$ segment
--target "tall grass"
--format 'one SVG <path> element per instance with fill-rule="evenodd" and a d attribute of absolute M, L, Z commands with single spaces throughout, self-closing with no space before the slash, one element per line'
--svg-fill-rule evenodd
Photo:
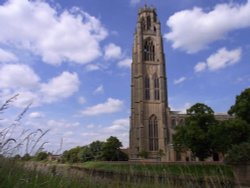
<path fill-rule="evenodd" d="M 82 171 L 74 170 L 74 168 L 67 167 L 65 164 L 63 167 L 63 173 L 60 172 L 60 165 L 49 165 L 41 169 L 38 165 L 44 165 L 45 164 L 34 165 L 33 168 L 27 168 L 23 162 L 19 163 L 13 160 L 1 158 L 0 161 L 0 187 L 3 188 L 114 188 L 149 188 L 171 188 L 165 184 L 160 184 L 156 182 L 151 184 L 140 182 L 123 182 L 116 179 L 107 179 L 96 176 L 90 173 L 91 174 L 82 173 Z"/>

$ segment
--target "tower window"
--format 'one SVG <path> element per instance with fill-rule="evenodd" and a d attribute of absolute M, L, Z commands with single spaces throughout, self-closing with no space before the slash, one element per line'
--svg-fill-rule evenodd
<path fill-rule="evenodd" d="M 150 80 L 148 76 L 146 76 L 144 80 L 145 95 L 144 96 L 145 100 L 150 100 Z"/>
<path fill-rule="evenodd" d="M 152 151 L 157 151 L 159 147 L 158 146 L 158 126 L 157 117 L 154 115 L 150 117 L 149 120 L 149 150 Z"/>
<path fill-rule="evenodd" d="M 159 85 L 159 79 L 155 73 L 153 77 L 154 85 L 154 99 L 156 100 L 160 100 L 160 96 Z"/>
<path fill-rule="evenodd" d="M 146 28 L 146 26 L 144 18 L 141 19 L 141 24 L 142 30 L 143 32 Z"/>
<path fill-rule="evenodd" d="M 147 61 L 154 61 L 155 59 L 155 47 L 152 40 L 150 38 L 148 39 L 144 42 L 144 60 Z"/>
<path fill-rule="evenodd" d="M 149 16 L 147 16 L 147 30 L 150 30 L 151 28 L 151 17 Z"/>

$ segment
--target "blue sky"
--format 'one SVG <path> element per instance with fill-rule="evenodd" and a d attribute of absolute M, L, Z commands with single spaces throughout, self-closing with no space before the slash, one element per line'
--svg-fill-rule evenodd
<path fill-rule="evenodd" d="M 137 18 L 138 9 L 144 5 L 146 1 L 136 0 L 76 0 L 66 1 L 46 0 L 42 1 L 14 0 L 0 1 L 0 104 L 18 92 L 19 96 L 2 116 L 0 127 L 2 129 L 15 119 L 16 115 L 28 104 L 33 103 L 21 123 L 14 129 L 16 134 L 22 130 L 51 129 L 44 139 L 49 142 L 45 147 L 49 151 L 56 152 L 62 144 L 62 150 L 79 145 L 85 145 L 95 140 L 104 140 L 112 135 L 118 137 L 123 143 L 124 147 L 128 147 L 130 104 L 130 71 L 132 44 Z M 244 0 L 235 1 L 217 0 L 204 1 L 200 0 L 184 0 L 176 2 L 176 0 L 148 0 L 147 4 L 156 7 L 164 40 L 164 46 L 167 68 L 169 104 L 172 110 L 183 111 L 197 102 L 202 102 L 213 108 L 215 112 L 227 112 L 231 105 L 234 104 L 235 96 L 250 85 L 250 36 L 250 1 Z"/>

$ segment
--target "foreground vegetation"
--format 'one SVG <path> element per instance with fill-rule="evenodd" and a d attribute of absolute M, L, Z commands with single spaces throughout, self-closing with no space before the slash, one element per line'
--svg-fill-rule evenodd
<path fill-rule="evenodd" d="M 83 187 L 145 187 L 167 188 L 174 187 L 195 187 L 233 187 L 234 182 L 232 169 L 229 166 L 208 164 L 191 164 L 187 165 L 183 164 L 145 164 L 122 162 L 124 163 L 114 162 L 89 162 L 78 164 L 58 164 L 46 162 L 37 162 L 33 161 L 25 162 L 18 162 L 7 159 L 0 159 L 0 187 L 3 188 L 14 187 L 31 188 L 46 187 L 50 188 Z"/>

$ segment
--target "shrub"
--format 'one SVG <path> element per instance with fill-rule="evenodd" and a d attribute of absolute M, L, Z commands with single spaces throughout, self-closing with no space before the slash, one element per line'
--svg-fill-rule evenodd
<path fill-rule="evenodd" d="M 246 142 L 238 145 L 234 145 L 229 151 L 225 158 L 225 162 L 228 163 L 235 163 L 239 164 L 250 163 L 250 143 Z"/>

